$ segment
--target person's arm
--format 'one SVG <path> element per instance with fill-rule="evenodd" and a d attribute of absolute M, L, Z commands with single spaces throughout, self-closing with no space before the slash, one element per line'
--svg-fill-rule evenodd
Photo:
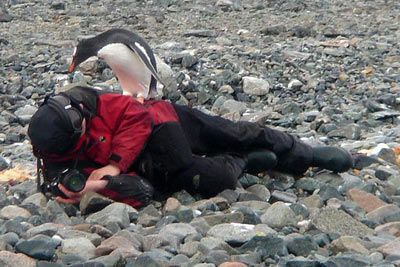
<path fill-rule="evenodd" d="M 129 166 L 131 165 L 141 152 L 151 134 L 153 125 L 151 116 L 144 106 L 130 97 L 113 94 L 108 94 L 101 97 L 100 99 L 99 114 L 105 121 L 113 131 L 113 135 L 111 152 L 109 158 L 109 164 L 104 167 L 97 170 L 93 171 L 89 178 L 91 180 L 97 180 L 106 175 L 114 176 L 126 172 Z"/>

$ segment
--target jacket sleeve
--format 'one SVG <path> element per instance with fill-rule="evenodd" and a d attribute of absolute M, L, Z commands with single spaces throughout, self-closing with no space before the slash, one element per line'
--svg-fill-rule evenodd
<path fill-rule="evenodd" d="M 124 96 L 116 94 L 107 94 L 100 97 L 99 113 L 112 130 L 113 134 L 109 158 L 109 162 L 119 167 L 122 173 L 126 172 L 128 168 L 137 158 L 143 149 L 152 131 L 153 124 L 151 115 L 144 106 L 129 96 Z"/>

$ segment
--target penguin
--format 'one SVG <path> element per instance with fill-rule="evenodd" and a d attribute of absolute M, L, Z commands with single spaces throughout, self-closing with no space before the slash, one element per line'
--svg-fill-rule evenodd
<path fill-rule="evenodd" d="M 90 57 L 95 56 L 104 60 L 111 68 L 118 79 L 125 94 L 131 95 L 143 103 L 144 99 L 148 99 L 154 97 L 157 92 L 157 81 L 163 84 L 157 72 L 156 60 L 153 51 L 144 39 L 135 33 L 124 29 L 111 29 L 92 38 L 81 40 L 74 50 L 72 61 L 68 71 L 73 72 L 77 66 L 86 60 Z"/>

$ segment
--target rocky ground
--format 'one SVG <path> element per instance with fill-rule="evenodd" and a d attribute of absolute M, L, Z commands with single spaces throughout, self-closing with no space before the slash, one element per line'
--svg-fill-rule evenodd
<path fill-rule="evenodd" d="M 400 266 L 400 122 L 400 2 L 393 0 L 360 1 L 334 0 L 267 0 L 156 0 L 152 1 L 102 0 L 4 0 L 0 5 L 0 170 L 20 165 L 34 173 L 35 164 L 26 135 L 27 123 L 44 96 L 74 82 L 83 82 L 119 91 L 118 82 L 104 63 L 89 63 L 73 74 L 66 73 L 76 40 L 116 27 L 130 29 L 145 37 L 165 64 L 160 64 L 160 71 L 167 85 L 163 91 L 165 96 L 175 102 L 187 104 L 230 119 L 256 121 L 298 135 L 306 142 L 332 144 L 344 147 L 357 155 L 355 169 L 339 175 L 311 169 L 301 180 L 282 174 L 241 177 L 244 189 L 228 190 L 211 199 L 202 199 L 180 191 L 166 201 L 156 202 L 139 211 L 119 203 L 112 203 L 95 195 L 88 195 L 79 207 L 60 205 L 37 193 L 34 181 L 1 184 L 0 192 L 0 265 L 5 266 L 118 266 L 376 266 Z"/>

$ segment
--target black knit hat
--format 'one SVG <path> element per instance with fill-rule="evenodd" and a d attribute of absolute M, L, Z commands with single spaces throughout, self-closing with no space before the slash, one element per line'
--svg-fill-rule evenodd
<path fill-rule="evenodd" d="M 68 97 L 64 95 L 58 95 L 48 99 L 41 105 L 36 113 L 32 117 L 28 129 L 28 135 L 30 138 L 32 145 L 41 152 L 48 153 L 62 154 L 74 148 L 80 138 L 82 131 L 82 123 L 83 117 L 79 105 L 73 105 Z"/>

